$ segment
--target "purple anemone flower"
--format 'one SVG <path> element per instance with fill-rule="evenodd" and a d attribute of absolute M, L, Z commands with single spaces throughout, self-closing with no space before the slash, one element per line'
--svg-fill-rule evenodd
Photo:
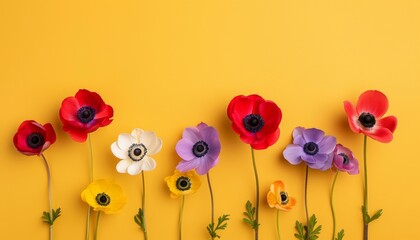
<path fill-rule="evenodd" d="M 314 128 L 306 129 L 302 127 L 296 127 L 293 131 L 293 144 L 289 144 L 283 152 L 284 158 L 292 164 L 296 165 L 304 161 L 309 168 L 318 169 L 323 171 L 331 168 L 332 163 L 334 155 L 333 152 L 335 148 L 336 144 L 336 138 L 332 136 L 325 136 L 325 133 L 321 130 Z"/>
<path fill-rule="evenodd" d="M 213 127 L 211 127 L 204 123 L 200 123 L 195 127 L 191 127 L 187 128 L 183 131 L 183 135 L 181 140 L 179 140 L 176 146 L 176 152 L 183 160 L 176 166 L 177 170 L 184 172 L 195 169 L 198 174 L 202 175 L 207 174 L 209 170 L 215 166 L 218 163 L 221 146 L 217 130 Z"/>
<path fill-rule="evenodd" d="M 334 151 L 333 166 L 340 171 L 346 172 L 351 175 L 354 175 L 359 173 L 359 165 L 358 161 L 354 156 L 352 152 L 352 151 L 345 147 L 340 144 L 337 144 L 335 149 Z"/>

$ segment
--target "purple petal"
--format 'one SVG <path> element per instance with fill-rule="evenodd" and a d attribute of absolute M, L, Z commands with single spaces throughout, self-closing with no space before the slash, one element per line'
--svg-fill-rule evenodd
<path fill-rule="evenodd" d="M 211 168 L 212 168 L 218 163 L 219 159 L 217 158 L 213 160 L 213 159 L 207 157 L 207 155 L 200 159 L 200 163 L 198 167 L 197 166 L 196 171 L 199 175 L 203 175 L 208 173 Z"/>
<path fill-rule="evenodd" d="M 194 143 L 199 141 L 202 140 L 200 133 L 198 129 L 199 128 L 191 127 L 190 128 L 186 128 L 183 132 L 183 134 L 182 138 L 184 139 L 188 139 L 192 142 Z"/>
<path fill-rule="evenodd" d="M 197 125 L 197 129 L 200 131 L 205 128 L 209 126 L 205 123 L 203 122 L 201 122 L 201 123 Z"/>
<path fill-rule="evenodd" d="M 324 136 L 324 132 L 321 130 L 315 128 L 311 128 L 303 131 L 303 136 L 306 142 L 310 142 L 319 143 L 322 139 Z"/>
<path fill-rule="evenodd" d="M 317 162 L 317 158 L 316 160 L 315 155 L 309 155 L 304 153 L 301 157 L 301 159 L 307 163 L 315 163 Z"/>
<path fill-rule="evenodd" d="M 179 162 L 177 166 L 176 165 L 176 169 L 180 171 L 181 172 L 186 172 L 190 170 L 195 169 L 199 166 L 201 160 L 197 159 L 193 161 L 183 161 Z"/>
<path fill-rule="evenodd" d="M 334 157 L 333 153 L 332 153 L 328 154 L 328 156 L 327 160 L 324 164 L 324 166 L 319 169 L 322 171 L 324 171 L 330 169 L 332 166 L 333 157 Z"/>
<path fill-rule="evenodd" d="M 303 134 L 303 132 L 304 128 L 302 127 L 296 127 L 293 131 L 292 135 L 294 139 L 298 136 L 304 135 Z"/>
<path fill-rule="evenodd" d="M 207 143 L 209 148 L 209 152 L 206 154 L 209 155 L 212 159 L 216 159 L 219 156 L 221 148 L 221 146 L 218 133 L 217 133 L 216 129 L 215 129 L 211 127 L 207 127 L 201 131 L 203 138 L 203 140 Z"/>
<path fill-rule="evenodd" d="M 315 154 L 317 155 L 313 155 L 315 162 L 309 163 L 311 162 L 307 162 L 307 165 L 311 168 L 315 169 L 319 169 L 323 168 L 327 164 L 329 155 L 327 154 Z"/>
<path fill-rule="evenodd" d="M 179 140 L 176 145 L 176 151 L 180 158 L 181 158 L 186 161 L 190 161 L 196 157 L 193 153 L 193 151 L 192 151 L 194 143 L 189 140 L 190 139 L 184 138 L 180 140 Z"/>
<path fill-rule="evenodd" d="M 336 144 L 336 138 L 332 136 L 325 136 L 322 140 L 318 145 L 319 149 L 319 153 L 326 154 L 328 154 L 334 151 Z"/>
<path fill-rule="evenodd" d="M 296 165 L 300 163 L 302 161 L 301 156 L 305 154 L 301 146 L 293 144 L 289 144 L 283 152 L 283 155 L 286 160 L 290 163 L 294 165 Z"/>

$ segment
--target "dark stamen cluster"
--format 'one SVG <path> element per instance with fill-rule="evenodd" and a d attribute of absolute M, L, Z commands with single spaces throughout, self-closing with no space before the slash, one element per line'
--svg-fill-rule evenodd
<path fill-rule="evenodd" d="M 27 136 L 26 141 L 27 145 L 31 148 L 36 149 L 42 146 L 45 142 L 43 135 L 42 135 L 39 133 L 34 132 Z"/>
<path fill-rule="evenodd" d="M 182 176 L 178 178 L 176 182 L 176 188 L 181 191 L 185 191 L 190 189 L 191 187 L 191 183 L 189 178 Z"/>
<path fill-rule="evenodd" d="M 194 144 L 192 149 L 193 153 L 196 157 L 202 157 L 206 155 L 209 150 L 209 147 L 207 143 L 203 141 L 199 141 Z"/>
<path fill-rule="evenodd" d="M 243 124 L 246 130 L 250 132 L 255 133 L 259 131 L 264 125 L 264 121 L 262 117 L 260 115 L 256 114 L 248 114 L 243 120 Z"/>
<path fill-rule="evenodd" d="M 94 119 L 96 112 L 94 108 L 87 106 L 83 106 L 85 107 L 81 107 L 77 112 L 77 118 L 78 118 L 80 122 L 85 123 L 85 124 L 88 123 Z"/>
<path fill-rule="evenodd" d="M 371 114 L 367 112 L 363 112 L 359 117 L 358 119 L 360 123 L 361 123 L 363 127 L 367 128 L 371 128 L 376 124 L 376 120 L 374 116 Z"/>
<path fill-rule="evenodd" d="M 318 153 L 319 149 L 318 145 L 316 143 L 312 142 L 308 142 L 307 144 L 306 142 L 303 148 L 304 152 L 309 155 L 316 155 L 314 154 Z"/>
<path fill-rule="evenodd" d="M 96 197 L 96 201 L 99 205 L 104 206 L 105 206 L 109 205 L 111 200 L 109 196 L 105 193 L 98 193 Z"/>

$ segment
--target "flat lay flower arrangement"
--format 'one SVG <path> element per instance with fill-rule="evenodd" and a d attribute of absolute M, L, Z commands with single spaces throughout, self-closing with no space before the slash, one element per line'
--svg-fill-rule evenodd
<path fill-rule="evenodd" d="M 367 161 L 367 137 L 382 143 L 391 143 L 398 119 L 394 116 L 384 116 L 388 108 L 388 99 L 382 92 L 375 90 L 367 90 L 360 95 L 355 105 L 349 101 L 344 101 L 344 109 L 342 115 L 346 114 L 350 129 L 355 133 L 360 133 L 364 136 L 363 156 L 355 156 L 351 149 L 359 146 L 343 146 L 338 139 L 329 133 L 315 127 L 296 126 L 291 132 L 280 131 L 283 114 L 280 107 L 274 102 L 256 94 L 234 96 L 227 106 L 227 117 L 231 122 L 231 128 L 243 143 L 249 145 L 250 155 L 250 166 L 253 170 L 255 182 L 255 194 L 243 200 L 243 219 L 232 219 L 230 213 L 219 213 L 214 202 L 223 202 L 223 198 L 230 197 L 217 195 L 217 190 L 224 187 L 211 185 L 211 170 L 224 160 L 220 158 L 222 147 L 218 130 L 204 121 L 178 131 L 182 136 L 174 146 L 165 146 L 162 139 L 152 131 L 137 128 L 118 134 L 114 142 L 109 143 L 109 147 L 99 151 L 110 151 L 118 161 L 115 168 L 118 173 L 132 175 L 141 175 L 140 190 L 139 209 L 126 221 L 138 226 L 140 235 L 146 240 L 154 238 L 149 235 L 147 221 L 154 213 L 148 210 L 148 204 L 155 204 L 147 196 L 147 185 L 145 174 L 158 166 L 155 156 L 162 148 L 171 148 L 178 155 L 179 159 L 175 169 L 161 180 L 166 183 L 169 197 L 180 202 L 178 222 L 164 224 L 176 224 L 178 231 L 177 239 L 182 240 L 184 231 L 188 231 L 188 226 L 183 226 L 183 219 L 191 216 L 184 215 L 185 200 L 206 184 L 209 191 L 210 203 L 208 207 L 211 217 L 207 226 L 203 226 L 203 231 L 207 232 L 209 239 L 223 238 L 223 231 L 227 230 L 230 221 L 242 221 L 252 229 L 254 239 L 259 240 L 259 226 L 269 219 L 260 219 L 260 205 L 265 204 L 276 211 L 276 239 L 281 240 L 281 216 L 299 204 L 304 205 L 305 215 L 305 222 L 295 221 L 295 238 L 301 240 L 314 240 L 319 238 L 324 223 L 319 223 L 315 213 L 308 209 L 308 182 L 314 180 L 310 173 L 314 171 L 332 171 L 334 175 L 329 196 L 330 202 L 332 232 L 329 237 L 333 240 L 345 239 L 345 230 L 336 225 L 340 217 L 335 214 L 334 190 L 341 172 L 356 176 L 361 171 L 364 187 L 360 219 L 364 240 L 376 234 L 368 232 L 370 222 L 382 217 L 382 209 L 371 212 L 368 207 L 368 164 L 374 164 Z M 91 134 L 112 123 L 114 115 L 113 107 L 106 103 L 98 93 L 81 88 L 75 95 L 64 99 L 58 112 L 62 125 L 62 131 L 66 132 L 74 142 L 87 144 L 89 148 L 89 181 L 84 189 L 80 189 L 80 200 L 86 203 L 85 239 L 99 239 L 100 219 L 101 214 L 113 214 L 121 211 L 129 198 L 136 198 L 125 194 L 124 187 L 108 179 L 96 179 L 94 173 L 94 156 L 92 147 Z M 48 225 L 49 239 L 53 239 L 53 226 L 60 223 L 59 219 L 65 217 L 67 210 L 52 205 L 51 170 L 45 154 L 56 141 L 56 131 L 50 123 L 41 124 L 34 120 L 23 120 L 13 138 L 14 145 L 18 152 L 30 156 L 39 156 L 45 166 L 48 186 L 48 209 L 40 214 L 40 218 Z M 288 179 L 272 179 L 270 186 L 263 186 L 269 191 L 261 193 L 256 152 L 273 146 L 282 135 L 292 136 L 292 142 L 284 147 L 279 157 L 293 165 L 305 164 L 304 199 L 298 199 L 293 196 L 298 190 L 287 188 Z M 262 198 L 267 200 L 263 203 L 259 203 Z"/>

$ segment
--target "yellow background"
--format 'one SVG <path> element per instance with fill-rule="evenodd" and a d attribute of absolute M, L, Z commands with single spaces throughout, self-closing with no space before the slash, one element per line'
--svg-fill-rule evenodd
<path fill-rule="evenodd" d="M 177 222 L 180 200 L 171 199 L 163 178 L 171 174 L 179 159 L 174 150 L 184 128 L 203 121 L 217 128 L 221 136 L 222 150 L 220 163 L 211 172 L 217 216 L 228 212 L 231 216 L 228 229 L 222 232 L 222 239 L 237 240 L 253 239 L 253 233 L 241 220 L 246 200 L 254 200 L 255 189 L 249 147 L 241 142 L 231 129 L 226 113 L 227 104 L 235 95 L 257 93 L 276 102 L 283 111 L 280 139 L 274 146 L 256 153 L 261 189 L 260 240 L 275 240 L 275 211 L 265 204 L 265 195 L 271 182 L 280 178 L 287 183 L 290 195 L 297 198 L 298 204 L 291 212 L 281 212 L 282 239 L 293 239 L 295 220 L 304 221 L 303 195 L 304 165 L 292 166 L 283 159 L 281 153 L 291 139 L 291 132 L 295 126 L 316 127 L 337 137 L 338 141 L 352 149 L 357 157 L 362 160 L 362 136 L 350 131 L 343 108 L 343 100 L 356 101 L 359 94 L 368 89 L 379 89 L 389 97 L 390 105 L 388 113 L 398 117 L 399 123 L 392 142 L 386 145 L 369 139 L 368 147 L 370 210 L 385 209 L 382 218 L 370 225 L 371 239 L 419 239 L 419 162 L 418 152 L 420 85 L 420 2 L 416 0 L 377 0 L 307 1 L 184 0 L 170 1 L 156 0 L 82 1 L 78 0 L 8 1 L 2 0 L 0 6 L 0 100 L 2 104 L 0 158 L 0 239 L 47 239 L 47 227 L 40 219 L 41 212 L 47 209 L 46 174 L 41 158 L 21 155 L 14 148 L 12 139 L 21 121 L 28 119 L 52 123 L 57 133 L 57 141 L 45 154 L 52 167 L 54 207 L 62 207 L 63 215 L 56 222 L 54 230 L 56 240 L 84 239 L 86 206 L 80 201 L 80 193 L 88 183 L 88 145 L 74 142 L 62 131 L 58 113 L 62 100 L 82 88 L 98 92 L 115 111 L 113 124 L 92 133 L 95 178 L 110 178 L 123 186 L 129 198 L 123 211 L 114 215 L 103 215 L 100 222 L 99 240 L 142 239 L 142 234 L 133 221 L 133 216 L 141 205 L 140 192 L 141 177 L 118 174 L 115 169 L 118 160 L 111 154 L 110 145 L 120 133 L 129 132 L 136 127 L 155 131 L 165 142 L 162 151 L 155 156 L 157 169 L 146 173 L 147 195 L 146 209 L 150 240 L 177 239 Z M 338 228 L 345 228 L 345 239 L 356 240 L 362 238 L 362 176 L 339 175 L 335 203 Z M 317 215 L 323 228 L 320 240 L 331 239 L 332 221 L 328 201 L 333 172 L 310 171 L 309 184 L 309 211 Z M 203 176 L 203 186 L 197 193 L 186 198 L 184 218 L 184 239 L 209 239 L 205 228 L 210 220 L 210 205 L 208 189 Z"/>

